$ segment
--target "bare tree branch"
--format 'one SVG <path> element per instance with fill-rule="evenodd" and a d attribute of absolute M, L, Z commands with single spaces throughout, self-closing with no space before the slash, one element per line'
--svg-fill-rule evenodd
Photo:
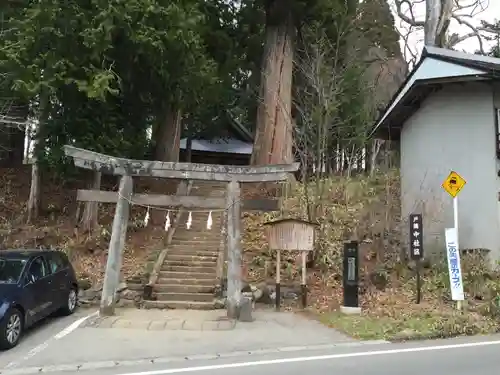
<path fill-rule="evenodd" d="M 413 67 L 416 63 L 418 58 L 418 52 L 415 46 L 410 42 L 410 38 L 414 33 L 414 26 L 410 25 L 402 25 L 398 28 L 396 28 L 402 42 L 403 42 L 403 46 L 402 51 L 404 60 L 408 63 L 409 67 Z"/>
<path fill-rule="evenodd" d="M 422 3 L 426 0 L 395 0 L 395 4 L 397 13 L 400 18 L 409 25 L 416 27 L 424 27 L 424 20 L 417 20 L 414 11 L 414 6 L 417 4 Z"/>
<path fill-rule="evenodd" d="M 473 19 L 487 10 L 491 0 L 394 0 L 395 11 L 403 23 L 412 28 L 412 33 L 424 27 L 424 41 L 425 45 L 432 45 L 447 48 L 453 48 L 459 44 L 471 38 L 477 38 L 480 52 L 484 54 L 484 40 L 490 38 L 485 34 L 493 34 L 498 35 L 500 30 L 483 23 L 481 26 L 474 26 Z M 472 31 L 462 35 L 455 33 L 448 35 L 449 28 L 452 21 L 459 25 L 466 26 Z M 418 19 L 416 9 L 421 6 L 425 5 L 425 14 L 424 19 Z"/>
<path fill-rule="evenodd" d="M 297 55 L 295 66 L 301 78 L 300 88 L 295 95 L 295 106 L 300 124 L 296 131 L 295 138 L 297 149 L 303 165 L 311 166 L 318 180 L 330 168 L 343 172 L 345 163 L 349 172 L 355 165 L 360 165 L 362 159 L 366 153 L 367 129 L 371 115 L 375 107 L 371 100 L 374 96 L 375 87 L 383 69 L 379 69 L 371 80 L 357 89 L 348 81 L 353 68 L 358 65 L 360 70 L 355 73 L 364 77 L 372 64 L 386 64 L 387 58 L 374 46 L 363 49 L 363 54 L 354 47 L 348 51 L 339 51 L 340 41 L 331 41 L 318 30 L 313 30 L 309 40 L 302 43 L 304 47 Z M 345 113 L 346 101 L 363 103 L 359 110 Z M 345 39 L 345 34 L 338 33 Z"/>
<path fill-rule="evenodd" d="M 480 32 L 481 30 L 472 25 L 471 23 L 463 18 L 456 16 L 452 16 L 459 24 L 467 26 L 473 31 L 469 33 L 461 36 L 457 34 L 452 34 L 449 39 L 447 45 L 451 48 L 468 39 L 473 37 L 477 38 L 479 45 L 479 51 L 483 54 L 485 54 L 484 44 L 483 41 L 483 37 Z"/>

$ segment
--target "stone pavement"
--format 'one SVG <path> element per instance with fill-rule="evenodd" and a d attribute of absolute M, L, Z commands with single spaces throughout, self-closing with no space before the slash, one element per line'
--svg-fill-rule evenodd
<path fill-rule="evenodd" d="M 226 319 L 224 310 L 199 311 L 189 310 L 151 310 L 121 309 L 116 317 L 92 318 L 72 333 L 54 342 L 41 353 L 26 360 L 19 366 L 26 367 L 38 367 L 64 365 L 78 365 L 92 363 L 118 363 L 161 358 L 186 358 L 194 356 L 216 357 L 220 354 L 248 352 L 263 350 L 298 350 L 321 345 L 352 344 L 356 341 L 318 322 L 290 312 L 276 312 L 268 310 L 256 310 L 254 322 L 248 323 L 230 321 Z"/>
<path fill-rule="evenodd" d="M 221 310 L 210 310 L 206 311 L 198 310 L 149 310 L 126 309 L 118 311 L 117 316 L 111 317 L 96 317 L 86 322 L 83 327 L 101 328 L 130 329 L 138 329 L 152 331 L 179 330 L 202 331 L 218 331 L 231 330 L 236 327 L 236 321 L 228 320 L 225 316 L 225 312 Z"/>

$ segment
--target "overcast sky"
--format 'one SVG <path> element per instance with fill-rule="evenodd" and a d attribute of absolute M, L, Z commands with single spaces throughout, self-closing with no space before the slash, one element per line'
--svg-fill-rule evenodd
<path fill-rule="evenodd" d="M 473 19 L 469 21 L 475 25 L 479 25 L 481 20 L 492 22 L 500 18 L 500 0 L 482 0 L 484 4 L 488 5 L 487 10 L 486 10 L 479 14 Z M 477 38 L 469 38 L 468 40 L 458 45 L 456 48 L 462 50 L 473 53 L 479 49 Z M 414 51 L 418 51 L 420 52 L 423 46 L 423 32 L 419 33 L 416 32 L 411 38 L 411 43 Z M 469 33 L 471 30 L 466 26 L 460 26 L 453 20 L 450 29 L 451 33 L 456 32 L 463 35 Z M 417 19 L 423 19 L 425 12 L 425 5 L 423 3 L 418 5 L 415 10 Z M 470 4 L 474 0 L 461 0 L 461 2 Z M 396 23 L 399 27 L 401 21 L 397 16 Z"/>

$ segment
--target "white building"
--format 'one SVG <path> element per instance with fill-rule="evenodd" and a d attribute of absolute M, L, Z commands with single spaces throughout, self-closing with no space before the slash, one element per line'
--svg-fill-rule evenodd
<path fill-rule="evenodd" d="M 452 199 L 444 190 L 441 185 L 452 169 L 459 174 L 468 182 L 458 196 L 458 218 L 460 249 L 489 249 L 492 260 L 500 260 L 500 209 L 499 202 L 500 180 L 499 174 L 500 160 L 499 112 L 500 106 L 500 59 L 457 52 L 438 48 L 426 47 L 419 62 L 396 94 L 376 126 L 377 135 L 399 140 L 401 149 L 401 163 L 402 214 L 405 219 L 411 213 L 422 213 L 424 217 L 424 250 L 428 254 L 444 250 L 444 228 L 453 227 Z"/>

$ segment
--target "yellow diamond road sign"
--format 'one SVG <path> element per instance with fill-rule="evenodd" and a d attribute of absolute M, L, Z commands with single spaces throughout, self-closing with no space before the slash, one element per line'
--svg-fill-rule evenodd
<path fill-rule="evenodd" d="M 466 180 L 463 178 L 457 173 L 453 171 L 452 171 L 445 180 L 442 185 L 443 189 L 448 193 L 454 198 L 455 198 L 464 186 L 466 184 Z"/>

